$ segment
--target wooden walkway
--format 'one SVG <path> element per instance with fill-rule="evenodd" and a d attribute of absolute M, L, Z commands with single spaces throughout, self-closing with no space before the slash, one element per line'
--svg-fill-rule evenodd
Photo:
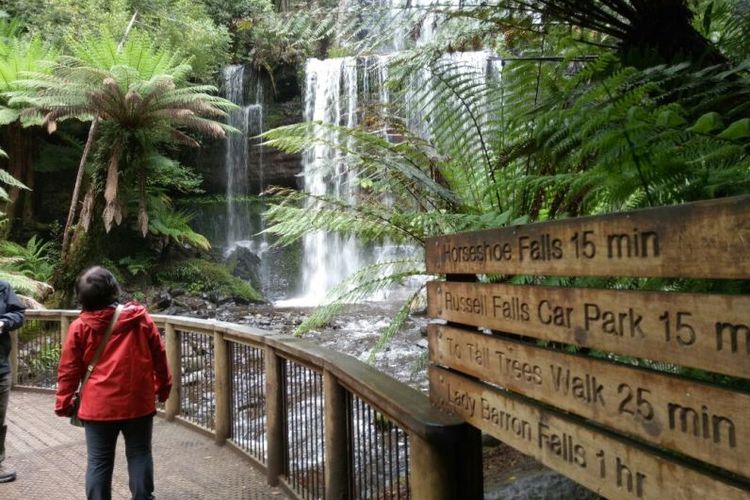
<path fill-rule="evenodd" d="M 13 391 L 10 399 L 6 463 L 17 470 L 18 478 L 15 482 L 0 484 L 0 500 L 45 500 L 56 499 L 69 500 L 85 498 L 84 485 L 86 454 L 83 430 L 69 425 L 66 419 L 56 417 L 53 411 L 53 396 L 49 394 Z M 216 446 L 211 439 L 186 427 L 156 418 L 154 428 L 154 455 L 156 482 L 155 496 L 160 500 L 204 499 L 209 500 L 239 499 L 243 500 L 280 499 L 287 498 L 282 491 L 268 486 L 263 475 L 230 448 Z M 113 482 L 113 499 L 130 499 L 123 443 L 120 436 Z"/>

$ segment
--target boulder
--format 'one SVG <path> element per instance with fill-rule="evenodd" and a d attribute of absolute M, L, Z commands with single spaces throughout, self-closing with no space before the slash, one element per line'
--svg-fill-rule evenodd
<path fill-rule="evenodd" d="M 164 310 L 170 307 L 172 303 L 172 296 L 166 291 L 162 291 L 156 295 L 152 301 L 154 307 L 160 310 Z"/>
<path fill-rule="evenodd" d="M 261 259 L 254 253 L 246 247 L 237 246 L 226 259 L 226 264 L 231 274 L 236 277 L 250 282 L 257 291 L 262 289 L 260 277 L 261 263 Z"/>

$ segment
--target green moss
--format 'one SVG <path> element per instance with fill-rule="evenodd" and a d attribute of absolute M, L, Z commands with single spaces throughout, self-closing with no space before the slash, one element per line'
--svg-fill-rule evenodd
<path fill-rule="evenodd" d="M 268 130 L 281 126 L 298 123 L 303 119 L 301 110 L 304 109 L 300 96 L 282 103 L 274 103 L 267 106 L 264 127 Z"/>
<path fill-rule="evenodd" d="M 354 55 L 351 49 L 347 47 L 329 47 L 327 53 L 327 58 L 337 58 L 350 56 Z"/>
<path fill-rule="evenodd" d="M 163 284 L 177 286 L 185 289 L 192 293 L 207 293 L 211 292 L 230 297 L 236 300 L 242 300 L 250 302 L 260 302 L 264 300 L 263 296 L 245 281 L 231 275 L 227 267 L 221 264 L 199 259 L 189 259 L 171 265 L 156 275 L 157 280 Z"/>

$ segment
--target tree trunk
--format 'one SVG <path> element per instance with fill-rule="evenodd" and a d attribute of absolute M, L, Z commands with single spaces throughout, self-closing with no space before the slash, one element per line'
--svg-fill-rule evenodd
<path fill-rule="evenodd" d="M 625 59 L 637 67 L 645 67 L 666 62 L 690 61 L 700 66 L 709 66 L 728 62 L 718 49 L 694 29 L 692 22 L 694 14 L 684 0 L 657 0 L 639 3 L 635 14 L 631 19 L 627 36 L 623 38 L 620 47 Z"/>
<path fill-rule="evenodd" d="M 289 2 L 289 0 L 275 0 L 275 4 L 277 12 L 288 12 L 290 7 Z"/>
<path fill-rule="evenodd" d="M 81 186 L 85 171 L 85 165 L 96 136 L 99 122 L 99 118 L 95 117 L 90 127 L 86 143 L 80 160 L 75 183 L 65 227 L 63 233 L 63 238 L 61 256 L 63 261 L 67 253 L 70 242 L 72 226 L 75 218 Z"/>
<path fill-rule="evenodd" d="M 695 30 L 692 24 L 695 13 L 691 8 L 687 0 L 663 0 L 604 2 L 597 0 L 581 0 L 574 2 L 567 0 L 550 0 L 542 3 L 541 11 L 548 21 L 554 20 L 609 35 L 619 40 L 618 47 L 624 61 L 628 64 L 638 68 L 643 68 L 658 64 L 682 61 L 690 61 L 700 66 L 707 66 L 729 62 L 718 49 Z"/>
<path fill-rule="evenodd" d="M 33 129 L 22 127 L 17 121 L 7 126 L 6 132 L 8 146 L 6 151 L 9 157 L 8 162 L 8 172 L 15 178 L 25 184 L 31 178 L 33 184 Z M 9 188 L 9 200 L 6 209 L 7 224 L 5 228 L 5 235 L 10 234 L 18 217 L 27 213 L 33 215 L 32 199 L 29 193 L 17 188 Z"/>

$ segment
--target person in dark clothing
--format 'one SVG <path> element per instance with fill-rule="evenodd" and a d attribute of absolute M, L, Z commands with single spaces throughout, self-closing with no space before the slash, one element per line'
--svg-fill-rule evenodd
<path fill-rule="evenodd" d="M 9 283 L 5 281 L 0 281 L 0 483 L 13 481 L 16 477 L 15 471 L 4 465 L 5 453 L 5 441 L 7 433 L 7 428 L 5 421 L 8 406 L 11 383 L 11 374 L 10 359 L 11 344 L 10 331 L 17 329 L 23 324 L 25 308 L 14 292 Z"/>

